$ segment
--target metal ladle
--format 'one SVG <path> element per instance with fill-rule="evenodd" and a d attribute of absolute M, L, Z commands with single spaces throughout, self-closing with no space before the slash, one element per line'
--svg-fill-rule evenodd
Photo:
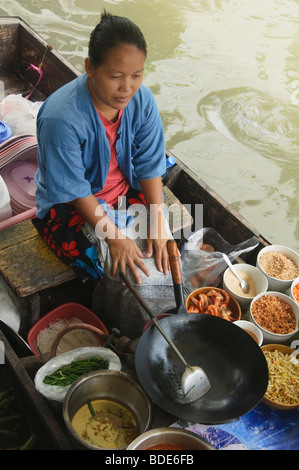
<path fill-rule="evenodd" d="M 155 316 L 146 303 L 124 273 L 120 271 L 119 275 L 131 292 L 148 314 L 156 327 L 184 365 L 185 369 L 181 379 L 181 387 L 185 401 L 190 402 L 194 401 L 206 394 L 210 390 L 211 386 L 208 378 L 205 372 L 201 367 L 189 365 L 175 345 L 166 333 Z"/>
<path fill-rule="evenodd" d="M 240 277 L 234 268 L 228 257 L 225 253 L 223 253 L 223 257 L 226 262 L 235 276 L 238 280 L 242 291 L 244 294 L 248 294 L 249 290 L 249 286 L 247 282 L 247 281 L 244 280 L 240 278 Z"/>

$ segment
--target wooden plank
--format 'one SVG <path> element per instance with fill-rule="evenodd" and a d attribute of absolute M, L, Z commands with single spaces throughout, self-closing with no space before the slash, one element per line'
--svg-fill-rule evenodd
<path fill-rule="evenodd" d="M 15 19 L 9 21 L 1 20 L 0 31 L 0 56 L 1 70 L 1 74 L 5 75 L 4 74 L 12 72 L 15 68 L 17 52 L 18 37 L 19 25 L 19 21 Z"/>
<path fill-rule="evenodd" d="M 20 34 L 18 46 L 18 70 L 23 76 L 30 77 L 30 81 L 35 84 L 39 76 L 35 70 L 28 68 L 31 64 L 38 67 L 41 65 L 43 76 L 38 86 L 38 90 L 47 96 L 51 94 L 60 87 L 80 75 L 80 72 L 68 62 L 58 53 L 40 36 L 29 27 L 26 23 L 22 22 L 20 29 Z"/>
<path fill-rule="evenodd" d="M 0 273 L 14 293 L 21 298 L 26 297 L 41 291 L 61 284 L 77 277 L 73 270 L 59 259 L 47 245 L 43 241 L 34 227 L 30 219 L 9 228 L 1 232 L 0 243 Z"/>
<path fill-rule="evenodd" d="M 38 236 L 38 232 L 32 223 L 31 219 L 29 219 L 21 222 L 5 229 L 1 231 L 0 244 L 0 252 L 6 248 L 17 245 L 21 242 Z"/>
<path fill-rule="evenodd" d="M 23 96 L 33 89 L 40 75 L 31 67 L 31 64 L 38 67 L 42 64 L 41 68 L 43 72 L 43 76 L 37 88 L 31 97 L 32 101 L 43 100 L 52 93 L 66 83 L 72 80 L 78 76 L 80 72 L 68 62 L 58 53 L 40 36 L 18 17 L 0 17 L 0 52 L 1 76 L 14 73 L 19 80 L 24 82 L 18 92 L 16 84 L 10 90 L 6 89 L 6 94 L 11 93 L 22 93 Z"/>
<path fill-rule="evenodd" d="M 170 229 L 173 234 L 182 230 L 186 228 L 191 228 L 193 221 L 193 219 L 191 215 L 184 206 L 179 200 L 172 192 L 167 186 L 163 186 L 164 202 L 169 210 L 169 225 Z"/>
<path fill-rule="evenodd" d="M 19 95 L 17 94 L 22 94 L 22 96 L 27 96 L 30 92 L 32 89 L 33 85 L 29 82 L 22 79 L 14 72 L 4 75 L 0 75 L 0 80 L 3 84 L 4 90 L 4 95 L 6 96 L 10 94 Z"/>
<path fill-rule="evenodd" d="M 73 446 L 70 442 L 66 434 L 66 428 L 60 424 L 61 418 L 59 415 L 59 420 L 49 406 L 47 402 L 35 388 L 34 384 L 26 368 L 26 361 L 29 371 L 31 366 L 30 361 L 20 360 L 11 347 L 4 334 L 0 331 L 0 340 L 4 343 L 5 349 L 5 366 L 12 382 L 13 383 L 14 395 L 22 411 L 27 418 L 34 433 L 43 449 L 48 450 L 73 450 Z"/>

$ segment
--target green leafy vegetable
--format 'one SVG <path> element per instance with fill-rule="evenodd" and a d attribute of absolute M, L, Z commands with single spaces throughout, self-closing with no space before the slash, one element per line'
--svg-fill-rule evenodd
<path fill-rule="evenodd" d="M 48 375 L 44 378 L 43 382 L 48 385 L 60 386 L 64 387 L 70 385 L 81 376 L 85 374 L 96 370 L 103 369 L 107 369 L 109 365 L 108 361 L 100 357 L 92 357 L 85 359 L 71 362 L 61 367 L 52 373 Z"/>

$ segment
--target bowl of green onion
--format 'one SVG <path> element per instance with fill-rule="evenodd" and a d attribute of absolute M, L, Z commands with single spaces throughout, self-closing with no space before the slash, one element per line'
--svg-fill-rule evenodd
<path fill-rule="evenodd" d="M 85 347 L 75 349 L 57 356 L 51 359 L 42 366 L 37 372 L 34 379 L 35 387 L 42 395 L 50 401 L 58 404 L 62 404 L 69 389 L 74 382 L 81 377 L 92 372 L 102 370 L 121 370 L 121 363 L 119 358 L 114 352 L 107 348 L 101 347 Z"/>

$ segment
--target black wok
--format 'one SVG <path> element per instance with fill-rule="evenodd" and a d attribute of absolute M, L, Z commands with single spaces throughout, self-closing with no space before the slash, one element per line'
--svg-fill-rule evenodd
<path fill-rule="evenodd" d="M 160 320 L 162 326 L 181 352 L 189 364 L 199 364 L 205 371 L 211 383 L 211 388 L 207 394 L 194 402 L 186 403 L 180 390 L 181 376 L 183 372 L 183 366 L 160 332 L 153 326 L 142 335 L 138 343 L 135 358 L 135 364 L 138 377 L 144 389 L 154 403 L 164 410 L 176 417 L 203 424 L 218 424 L 235 420 L 247 413 L 256 406 L 263 397 L 267 389 L 268 381 L 268 368 L 263 352 L 251 336 L 239 327 L 226 320 L 206 314 L 183 314 L 166 317 Z"/>

